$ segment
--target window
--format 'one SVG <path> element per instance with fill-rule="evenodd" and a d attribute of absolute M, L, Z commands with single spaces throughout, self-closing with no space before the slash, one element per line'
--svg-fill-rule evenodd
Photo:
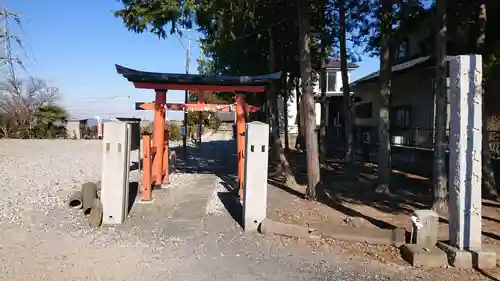
<path fill-rule="evenodd" d="M 360 119 L 367 119 L 372 118 L 372 103 L 370 102 L 366 103 L 363 103 L 355 105 L 354 112 L 355 110 L 355 116 Z"/>
<path fill-rule="evenodd" d="M 409 106 L 399 106 L 391 108 L 390 117 L 391 126 L 397 129 L 404 129 L 411 128 L 411 107 Z"/>
<path fill-rule="evenodd" d="M 406 39 L 399 44 L 398 49 L 397 58 L 400 59 L 404 59 L 408 54 L 408 42 Z"/>
<path fill-rule="evenodd" d="M 326 90 L 328 92 L 335 92 L 336 90 L 336 72 L 332 72 L 330 71 L 326 73 L 327 77 Z"/>

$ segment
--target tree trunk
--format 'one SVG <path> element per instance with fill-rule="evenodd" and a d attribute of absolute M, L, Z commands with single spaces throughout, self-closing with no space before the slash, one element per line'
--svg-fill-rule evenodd
<path fill-rule="evenodd" d="M 295 147 L 297 151 L 302 151 L 304 148 L 304 131 L 305 127 L 304 124 L 304 120 L 302 112 L 302 92 L 300 89 L 300 79 L 297 79 L 295 86 L 296 90 L 296 99 L 297 113 L 296 117 L 297 127 L 297 135 L 296 140 Z"/>
<path fill-rule="evenodd" d="M 390 193 L 389 189 L 392 171 L 391 162 L 391 151 L 389 130 L 390 128 L 390 120 L 389 116 L 391 91 L 392 61 L 391 46 L 390 48 L 392 33 L 392 1 L 388 0 L 384 0 L 382 5 L 381 34 L 380 69 L 380 80 L 381 86 L 379 98 L 379 103 L 378 138 L 378 163 L 379 167 L 378 174 L 378 185 L 376 191 L 382 193 Z"/>
<path fill-rule="evenodd" d="M 311 62 L 311 55 L 309 45 L 310 39 L 309 5 L 307 0 L 298 0 L 299 37 L 300 63 L 300 68 L 302 84 L 302 89 L 303 111 L 301 112 L 304 117 L 307 164 L 307 168 L 308 184 L 306 194 L 307 199 L 314 201 L 317 200 L 317 189 L 319 189 L 320 177 L 320 171 L 318 151 L 318 145 L 315 127 L 316 127 L 315 104 L 313 93 L 311 74 L 312 69 Z"/>
<path fill-rule="evenodd" d="M 483 170 L 482 168 L 483 185 L 483 189 L 485 193 L 486 197 L 493 199 L 498 200 L 499 195 L 498 194 L 496 180 L 495 176 L 495 172 L 493 168 L 491 158 L 491 154 L 489 150 L 489 135 L 487 125 L 487 123 L 483 123 L 483 130 L 482 128 L 483 136 L 483 145 L 482 162 Z M 486 121 L 487 118 L 483 117 L 482 119 Z M 483 104 L 483 111 L 484 109 L 484 102 Z"/>
<path fill-rule="evenodd" d="M 284 135 L 285 147 L 285 151 L 289 151 L 290 149 L 289 138 L 288 129 L 289 131 L 288 124 L 288 107 L 289 95 L 292 88 L 291 88 L 293 84 L 293 80 L 291 76 L 286 77 L 289 80 L 285 81 L 285 85 L 283 93 L 284 115 Z"/>
<path fill-rule="evenodd" d="M 269 90 L 269 94 L 268 98 L 270 101 L 271 110 L 270 111 L 272 125 L 271 128 L 271 135 L 273 136 L 272 155 L 271 159 L 273 163 L 277 163 L 277 169 L 276 174 L 282 176 L 287 185 L 296 185 L 295 177 L 288 161 L 285 156 L 281 141 L 279 129 L 279 109 L 278 102 L 279 96 L 276 87 L 276 83 L 271 83 Z M 269 68 L 269 72 L 272 73 L 275 71 L 275 64 L 276 60 L 274 40 L 272 31 L 270 28 L 269 33 L 270 45 Z M 286 103 L 284 106 L 286 111 Z"/>
<path fill-rule="evenodd" d="M 482 186 L 485 196 L 494 199 L 498 199 L 498 195 L 496 182 L 494 169 L 492 168 L 491 155 L 489 148 L 488 118 L 485 108 L 486 98 L 485 92 L 487 87 L 483 84 L 482 113 L 482 118 L 483 124 L 482 129 L 483 139 L 482 150 L 482 177 L 483 179 Z M 478 53 L 484 54 L 484 48 L 486 36 L 487 10 L 486 3 L 482 2 L 479 7 L 479 13 L 477 22 L 478 30 L 476 45 Z"/>
<path fill-rule="evenodd" d="M 279 120 L 278 95 L 275 83 L 271 83 L 268 90 L 268 103 L 270 106 L 271 132 L 272 139 L 271 154 L 271 161 L 275 162 L 279 161 L 280 156 L 279 155 L 282 148 L 281 143 L 279 128 Z M 275 55 L 273 35 L 271 29 L 269 29 L 269 69 L 270 73 L 273 73 L 275 69 Z"/>
<path fill-rule="evenodd" d="M 447 118 L 447 87 L 446 83 L 447 73 L 446 48 L 447 43 L 446 22 L 446 0 L 437 0 L 436 7 L 436 35 L 435 56 L 436 60 L 435 85 L 435 98 L 436 102 L 435 111 L 435 138 L 433 184 L 433 200 L 432 209 L 439 213 L 443 213 L 446 209 L 447 205 L 447 188 L 446 155 L 446 140 Z"/>
<path fill-rule="evenodd" d="M 326 90 L 326 45 L 327 44 L 326 39 L 326 13 L 325 9 L 326 5 L 326 0 L 323 0 L 321 4 L 322 15 L 321 22 L 323 30 L 322 32 L 321 43 L 320 58 L 321 62 L 320 77 L 320 87 L 321 91 L 320 100 L 320 124 L 318 137 L 319 141 L 319 149 L 320 147 L 319 156 L 320 163 L 322 166 L 325 162 L 326 156 L 326 131 L 327 127 L 326 112 L 327 103 Z"/>
<path fill-rule="evenodd" d="M 352 98 L 350 93 L 350 89 L 348 73 L 347 56 L 345 16 L 345 6 L 346 4 L 344 0 L 339 3 L 339 30 L 340 52 L 341 68 L 343 91 L 343 101 L 344 123 L 345 132 L 346 150 L 345 159 L 347 163 L 352 164 L 354 163 L 354 143 L 353 132 L 354 114 L 353 109 Z"/>
<path fill-rule="evenodd" d="M 271 160 L 276 162 L 279 158 L 279 152 L 281 148 L 281 144 L 279 128 L 279 118 L 277 98 L 276 89 L 276 85 L 272 82 L 268 88 L 268 95 L 270 107 L 269 114 L 270 114 L 271 132 Z"/>

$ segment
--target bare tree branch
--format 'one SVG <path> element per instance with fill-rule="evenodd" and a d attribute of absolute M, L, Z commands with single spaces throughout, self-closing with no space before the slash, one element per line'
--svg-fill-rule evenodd
<path fill-rule="evenodd" d="M 8 137 L 13 131 L 17 134 L 30 128 L 36 117 L 36 112 L 38 108 L 45 105 L 54 103 L 59 97 L 59 90 L 54 87 L 49 87 L 43 80 L 34 78 L 22 80 L 10 78 L 0 83 L 0 137 Z"/>

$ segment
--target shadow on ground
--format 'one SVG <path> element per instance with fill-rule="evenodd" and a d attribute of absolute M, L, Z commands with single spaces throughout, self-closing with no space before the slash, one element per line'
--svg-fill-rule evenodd
<path fill-rule="evenodd" d="M 344 162 L 334 159 L 329 159 L 321 170 L 321 184 L 330 196 L 320 196 L 320 198 L 333 207 L 340 203 L 345 202 L 370 206 L 387 213 L 411 213 L 414 208 L 424 208 L 431 203 L 431 186 L 428 179 L 398 171 L 393 171 L 391 186 L 391 194 L 380 194 L 375 192 L 377 176 L 377 170 L 375 165 L 363 164 L 358 164 L 353 167 L 348 167 Z M 307 186 L 307 174 L 305 153 L 294 151 L 286 153 L 286 157 L 289 162 L 293 172 L 293 176 L 296 182 L 300 186 Z M 304 197 L 304 193 L 298 191 L 286 185 L 283 178 L 275 177 L 269 179 L 270 183 L 296 196 Z"/>
<path fill-rule="evenodd" d="M 398 227 L 407 227 L 411 224 L 410 217 L 413 211 L 417 209 L 428 209 L 432 202 L 432 184 L 428 178 L 398 170 L 393 170 L 389 194 L 375 192 L 377 184 L 377 166 L 369 163 L 359 163 L 353 166 L 348 166 L 345 162 L 338 159 L 328 159 L 321 171 L 321 183 L 317 189 L 318 201 L 323 204 L 351 218 L 362 218 L 378 228 L 387 229 Z M 294 151 L 286 153 L 286 157 L 289 162 L 293 172 L 293 176 L 298 186 L 291 186 L 286 184 L 283 177 L 275 177 L 269 178 L 269 183 L 299 198 L 305 198 L 305 187 L 307 183 L 307 178 L 305 153 Z M 496 218 L 500 203 L 484 199 L 483 204 L 483 235 L 489 239 L 488 243 L 500 243 L 500 235 L 494 234 L 496 229 L 500 229 L 500 219 Z M 445 217 L 439 221 L 444 224 L 449 224 Z"/>
<path fill-rule="evenodd" d="M 176 155 L 175 169 L 179 172 L 184 173 L 209 173 L 219 175 L 223 178 L 233 177 L 236 172 L 236 165 L 237 161 L 236 146 L 232 140 L 216 140 L 212 141 L 209 141 L 198 144 L 194 147 L 190 145 L 184 149 L 182 146 L 176 147 L 170 150 Z"/>

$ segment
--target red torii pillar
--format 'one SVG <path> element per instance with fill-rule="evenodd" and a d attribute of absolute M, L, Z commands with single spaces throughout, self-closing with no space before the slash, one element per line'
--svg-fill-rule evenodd
<path fill-rule="evenodd" d="M 168 171 L 168 145 L 166 146 L 164 145 L 165 139 L 165 115 L 166 93 L 165 91 L 156 91 L 156 96 L 154 104 L 154 126 L 153 143 L 154 151 L 155 155 L 153 159 L 153 165 L 152 169 L 155 179 L 155 183 L 158 185 L 169 182 Z M 163 180 L 163 172 L 165 166 L 166 170 L 165 183 Z"/>
<path fill-rule="evenodd" d="M 200 111 L 198 115 L 198 124 L 197 133 L 198 141 L 201 145 L 202 137 L 202 120 L 203 112 Z M 202 92 L 198 94 L 198 104 L 204 104 L 204 92 Z"/>
<path fill-rule="evenodd" d="M 237 147 L 237 157 L 238 157 L 237 161 L 238 169 L 237 167 L 239 189 L 238 193 L 241 200 L 243 200 L 243 193 L 244 171 L 244 159 L 245 141 L 245 137 L 244 133 L 246 130 L 246 124 L 245 101 L 245 96 L 242 94 L 236 94 L 236 111 Z"/>

